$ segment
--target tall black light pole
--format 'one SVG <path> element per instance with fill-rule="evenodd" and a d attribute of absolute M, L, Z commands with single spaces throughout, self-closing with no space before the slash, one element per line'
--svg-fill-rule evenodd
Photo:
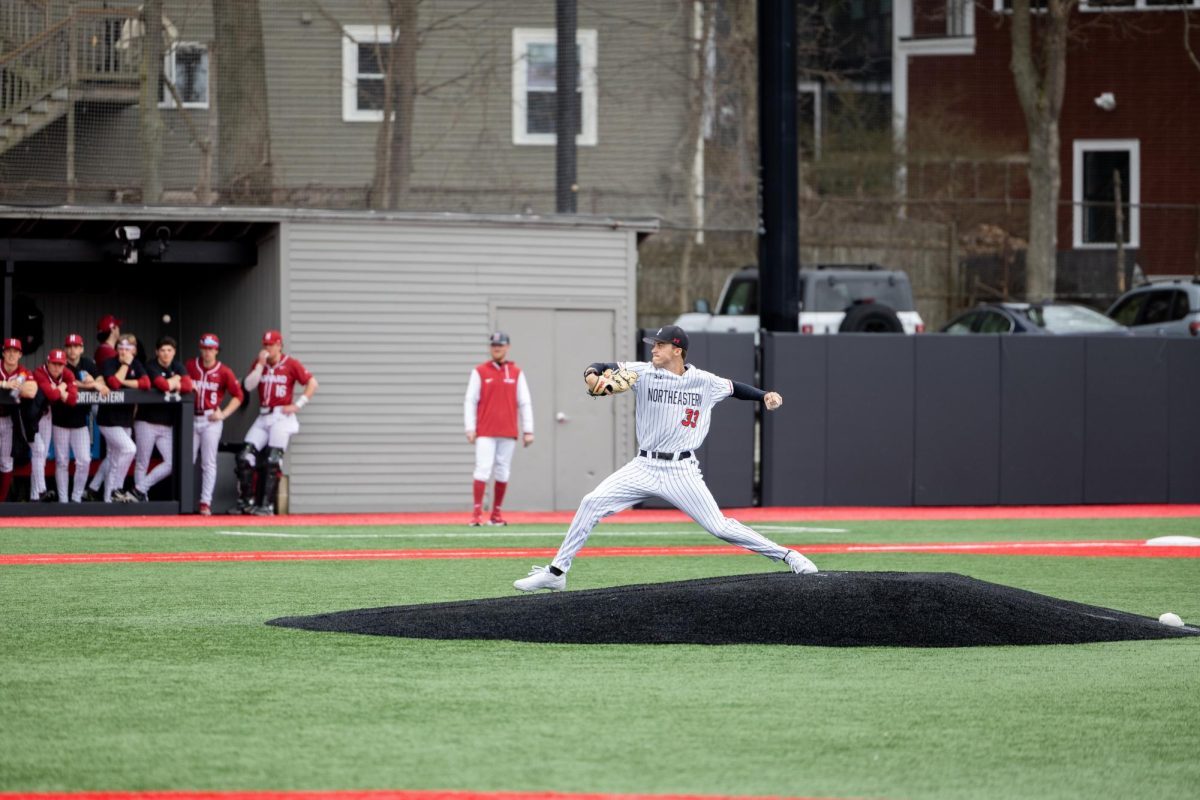
<path fill-rule="evenodd" d="M 796 44 L 795 0 L 758 0 L 757 11 L 759 58 L 760 214 L 759 235 L 759 302 L 761 326 L 768 331 L 793 332 L 798 331 L 799 239 L 798 195 Z"/>
<path fill-rule="evenodd" d="M 556 212 L 561 213 L 577 213 L 576 132 L 579 126 L 580 110 L 577 92 L 578 74 L 578 60 L 576 47 L 577 13 L 576 0 L 556 0 Z"/>

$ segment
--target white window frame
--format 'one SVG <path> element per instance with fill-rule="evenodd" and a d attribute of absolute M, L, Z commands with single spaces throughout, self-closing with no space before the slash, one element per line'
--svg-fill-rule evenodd
<path fill-rule="evenodd" d="M 519 145 L 555 145 L 557 136 L 552 133 L 532 133 L 528 132 L 527 101 L 527 53 L 529 44 L 556 44 L 556 31 L 552 28 L 514 28 L 512 40 L 512 101 L 513 143 Z M 579 79 L 581 90 L 581 131 L 575 139 L 578 146 L 594 146 L 598 144 L 597 125 L 598 101 L 597 59 L 598 38 L 596 29 L 578 29 L 576 42 L 579 49 Z"/>
<path fill-rule="evenodd" d="M 1123 246 L 1131 249 L 1140 247 L 1140 139 L 1078 139 L 1073 142 L 1073 168 L 1072 183 L 1073 215 L 1073 247 L 1077 249 L 1116 250 L 1117 242 L 1084 242 L 1083 237 L 1084 218 L 1083 177 L 1083 161 L 1085 153 L 1096 151 L 1127 151 L 1129 155 L 1129 186 L 1127 190 L 1129 209 L 1128 218 L 1124 220 L 1128 233 L 1128 240 Z"/>
<path fill-rule="evenodd" d="M 198 49 L 207 55 L 209 51 L 208 46 L 201 42 L 173 42 L 163 56 L 163 77 L 175 85 L 176 69 L 176 55 L 179 49 Z M 210 90 L 211 80 L 205 84 L 205 96 L 203 101 L 183 102 L 182 108 L 189 109 L 208 109 L 210 104 Z M 174 98 L 164 84 L 160 95 L 159 108 L 178 108 Z"/>
<path fill-rule="evenodd" d="M 1186 0 L 1168 5 L 1154 5 L 1148 4 L 1143 0 L 1136 0 L 1133 6 L 1116 6 L 1092 5 L 1086 0 L 1080 0 L 1079 11 L 1089 13 L 1122 12 L 1150 12 L 1192 9 L 1200 9 L 1200 0 Z"/>
<path fill-rule="evenodd" d="M 360 44 L 394 43 L 396 35 L 388 25 L 344 25 L 342 40 L 342 120 L 348 122 L 379 122 L 383 120 L 383 110 L 359 109 L 357 94 L 359 74 L 358 69 L 358 48 Z"/>

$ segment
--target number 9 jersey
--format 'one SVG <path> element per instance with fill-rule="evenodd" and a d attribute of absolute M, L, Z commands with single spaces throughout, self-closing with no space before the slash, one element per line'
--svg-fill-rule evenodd
<path fill-rule="evenodd" d="M 618 365 L 639 375 L 633 389 L 636 394 L 636 432 L 639 448 L 650 451 L 675 452 L 694 450 L 700 447 L 709 432 L 712 407 L 733 394 L 733 382 L 689 364 L 685 366 L 683 375 L 677 375 L 668 370 L 657 368 L 650 362 L 626 362 Z"/>

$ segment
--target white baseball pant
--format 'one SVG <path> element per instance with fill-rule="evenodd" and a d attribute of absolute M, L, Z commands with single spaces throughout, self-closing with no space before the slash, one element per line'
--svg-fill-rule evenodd
<path fill-rule="evenodd" d="M 193 439 L 193 462 L 200 464 L 201 476 L 201 486 L 199 502 L 211 506 L 216 478 L 218 450 L 223 429 L 223 420 L 211 421 L 206 414 L 194 416 Z"/>
<path fill-rule="evenodd" d="M 13 417 L 0 417 L 0 472 L 7 473 L 12 471 L 14 467 L 12 452 L 13 436 Z"/>
<path fill-rule="evenodd" d="M 45 472 L 51 441 L 52 427 L 51 414 L 45 413 L 39 420 L 36 432 L 33 440 L 30 444 L 30 499 L 36 502 L 46 490 Z"/>
<path fill-rule="evenodd" d="M 265 446 L 286 450 L 291 436 L 299 431 L 299 420 L 296 414 L 285 414 L 278 408 L 273 408 L 269 413 L 260 413 L 246 434 L 244 441 L 251 444 L 257 449 L 261 450 Z"/>
<path fill-rule="evenodd" d="M 164 425 L 137 420 L 134 424 L 134 434 L 136 449 L 136 456 L 134 476 L 136 489 L 144 493 L 159 482 L 171 474 L 173 463 L 173 428 L 169 425 Z M 153 470 L 147 470 L 156 447 L 163 459 Z"/>
<path fill-rule="evenodd" d="M 473 479 L 486 482 L 494 476 L 495 481 L 503 483 L 508 482 L 511 470 L 511 465 L 516 444 L 516 439 L 510 438 L 484 437 L 477 437 L 475 442 L 476 458 Z"/>
<path fill-rule="evenodd" d="M 724 515 L 703 480 L 698 463 L 694 457 L 680 461 L 664 461 L 639 456 L 612 474 L 584 498 L 552 564 L 565 572 L 570 569 L 573 559 L 585 544 L 591 531 L 602 518 L 626 509 L 650 497 L 660 497 L 686 513 L 710 533 L 720 539 L 775 560 L 782 560 L 789 551 L 739 522 Z"/>
<path fill-rule="evenodd" d="M 128 428 L 117 426 L 100 426 L 100 431 L 106 442 L 108 454 L 106 460 L 108 465 L 103 484 L 103 502 L 112 502 L 112 493 L 116 490 L 122 489 L 131 464 L 136 456 L 137 448 Z"/>
<path fill-rule="evenodd" d="M 81 502 L 85 488 L 91 461 L 91 439 L 89 427 L 85 426 L 77 428 L 53 426 L 52 435 L 55 450 L 56 470 L 56 483 L 59 503 L 68 503 L 68 490 L 70 483 L 70 457 L 73 450 L 75 458 L 74 487 L 69 496 L 70 502 Z"/>

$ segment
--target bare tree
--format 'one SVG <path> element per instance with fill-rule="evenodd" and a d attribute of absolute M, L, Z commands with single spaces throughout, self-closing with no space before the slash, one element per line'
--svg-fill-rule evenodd
<path fill-rule="evenodd" d="M 1069 18 L 1078 0 L 1047 0 L 1037 15 L 1031 13 L 1030 0 L 1012 0 L 1012 41 L 1011 66 L 1017 95 L 1024 114 L 1028 138 L 1030 196 L 1026 294 L 1031 301 L 1053 298 L 1055 294 L 1057 238 L 1057 214 L 1061 183 L 1060 138 L 1059 124 L 1065 88 Z"/>
<path fill-rule="evenodd" d="M 142 191 L 143 203 L 152 204 L 161 202 L 163 187 L 161 169 L 163 150 L 163 134 L 164 128 L 159 107 L 160 86 L 162 79 L 163 51 L 163 0 L 145 0 L 142 13 L 142 55 L 139 67 L 139 129 L 142 163 Z"/>
<path fill-rule="evenodd" d="M 371 192 L 371 206 L 377 208 L 397 208 L 401 197 L 407 192 L 412 173 L 412 139 L 414 102 L 417 92 L 418 0 L 386 0 L 386 7 L 390 34 L 388 44 L 376 45 L 380 63 L 384 71 L 383 117 L 377 134 L 375 172 Z"/>
<path fill-rule="evenodd" d="M 217 82 L 217 105 L 221 118 L 218 139 L 219 166 L 218 171 L 218 187 L 223 197 L 232 202 L 266 204 L 271 202 L 273 185 L 270 142 L 269 114 L 261 15 L 259 0 L 213 0 L 215 47 L 223 73 Z"/>

